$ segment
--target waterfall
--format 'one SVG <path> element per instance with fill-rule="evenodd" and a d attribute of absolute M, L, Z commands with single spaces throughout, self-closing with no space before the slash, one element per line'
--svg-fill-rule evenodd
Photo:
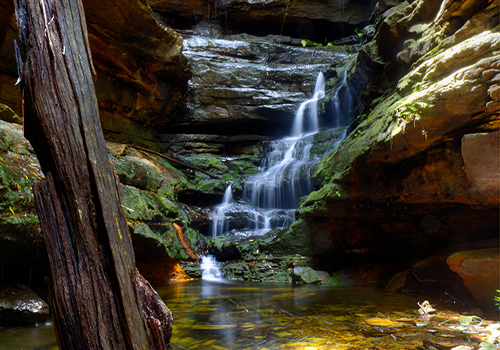
<path fill-rule="evenodd" d="M 293 137 L 297 137 L 301 135 L 306 131 L 311 132 L 317 132 L 319 127 L 318 115 L 317 108 L 317 101 L 325 96 L 325 81 L 324 76 L 322 72 L 320 72 L 317 78 L 314 91 L 313 97 L 309 100 L 306 101 L 301 104 L 295 116 L 294 121 L 292 128 L 291 135 Z"/>
<path fill-rule="evenodd" d="M 233 202 L 230 185 L 226 190 L 222 204 L 215 208 L 212 224 L 212 237 L 225 234 L 231 229 L 233 234 L 262 235 L 276 227 L 284 227 L 290 225 L 295 220 L 294 215 L 300 198 L 312 192 L 311 175 L 311 169 L 320 161 L 320 155 L 311 153 L 313 142 L 320 128 L 318 112 L 318 103 L 325 95 L 325 79 L 323 73 L 319 73 L 312 98 L 302 103 L 296 113 L 289 137 L 270 142 L 260 167 L 261 171 L 246 180 L 241 201 L 237 209 Z M 343 75 L 340 86 L 345 90 L 342 94 L 339 87 L 335 94 L 332 120 L 326 123 L 335 127 L 338 132 L 332 132 L 329 139 L 330 151 L 337 147 L 345 136 L 347 117 L 342 117 L 342 113 L 347 109 L 341 107 L 346 95 L 350 98 L 345 77 Z M 238 232 L 231 227 L 229 215 L 236 211 L 246 211 L 247 222 L 245 230 Z"/>
<path fill-rule="evenodd" d="M 214 212 L 211 231 L 212 235 L 212 238 L 221 235 L 229 230 L 229 222 L 226 214 L 233 206 L 232 186 L 230 184 L 226 189 L 223 198 L 222 203 L 216 207 Z"/>
<path fill-rule="evenodd" d="M 217 262 L 213 256 L 210 255 L 202 257 L 200 265 L 200 269 L 202 270 L 202 280 L 215 281 L 220 281 L 224 280 L 222 276 L 222 273 L 219 267 Z"/>
<path fill-rule="evenodd" d="M 347 82 L 347 72 L 349 68 L 346 68 L 342 74 L 340 81 L 339 87 L 336 91 L 332 99 L 332 119 L 331 127 L 339 127 L 347 125 L 352 117 L 353 102 L 350 93 Z"/>

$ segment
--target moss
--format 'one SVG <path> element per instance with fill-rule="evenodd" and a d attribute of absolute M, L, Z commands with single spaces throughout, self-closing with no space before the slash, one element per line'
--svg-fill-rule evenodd
<path fill-rule="evenodd" d="M 222 180 L 210 179 L 204 179 L 198 182 L 198 187 L 201 192 L 208 194 L 222 194 L 224 193 L 227 186 L 227 185 L 226 181 Z"/>
<path fill-rule="evenodd" d="M 220 159 L 214 156 L 207 154 L 202 154 L 200 155 L 195 155 L 184 157 L 184 159 L 187 163 L 205 170 L 209 171 L 213 171 L 217 173 L 221 173 L 229 169 L 224 165 Z"/>
<path fill-rule="evenodd" d="M 138 260 L 144 262 L 157 261 L 169 257 L 182 260 L 189 259 L 182 246 L 178 240 L 174 229 L 171 225 L 162 237 L 151 230 L 149 226 L 144 223 L 129 223 L 129 228 L 133 242 L 135 252 Z"/>

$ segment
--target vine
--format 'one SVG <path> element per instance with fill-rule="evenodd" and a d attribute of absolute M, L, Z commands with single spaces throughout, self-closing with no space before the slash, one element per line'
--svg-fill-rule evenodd
<path fill-rule="evenodd" d="M 282 36 L 285 23 L 290 10 L 293 6 L 295 2 L 295 0 L 294 0 L 293 4 L 290 4 L 290 0 L 284 0 L 283 15 L 283 19 L 280 32 L 280 39 L 278 43 L 280 43 L 281 37 Z"/>

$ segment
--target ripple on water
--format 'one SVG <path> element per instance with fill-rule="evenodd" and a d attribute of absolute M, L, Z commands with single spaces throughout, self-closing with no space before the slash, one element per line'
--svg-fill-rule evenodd
<path fill-rule="evenodd" d="M 500 324 L 469 317 L 472 322 L 465 322 L 468 318 L 454 312 L 436 307 L 437 311 L 429 318 L 419 315 L 417 302 L 423 301 L 403 295 L 385 293 L 375 289 L 341 288 L 322 286 L 240 282 L 220 283 L 201 280 L 197 281 L 173 283 L 155 287 L 174 315 L 172 350 L 191 349 L 239 350 L 254 349 L 265 350 L 284 349 L 321 350 L 330 349 L 401 349 L 410 350 L 452 347 L 462 345 L 478 349 L 481 341 L 499 332 Z M 14 349 L 35 350 L 58 350 L 53 328 L 50 324 L 39 327 L 11 328 L 0 328 L 0 350 Z"/>
<path fill-rule="evenodd" d="M 175 321 L 172 341 L 173 349 L 312 349 L 421 349 L 424 342 L 450 347 L 470 344 L 469 340 L 477 342 L 479 338 L 456 328 L 463 316 L 447 310 L 439 310 L 432 317 L 424 319 L 418 312 L 417 299 L 402 295 L 394 295 L 371 289 L 352 289 L 321 286 L 296 286 L 288 284 L 257 284 L 238 282 L 228 285 L 197 282 L 171 284 L 157 288 L 174 315 Z M 185 298 L 191 300 L 187 304 Z"/>

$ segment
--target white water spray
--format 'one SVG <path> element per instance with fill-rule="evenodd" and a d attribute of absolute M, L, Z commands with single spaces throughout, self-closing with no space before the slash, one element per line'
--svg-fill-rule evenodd
<path fill-rule="evenodd" d="M 202 280 L 213 281 L 224 281 L 220 268 L 218 263 L 213 256 L 210 255 L 202 257 L 200 265 L 200 269 L 202 270 Z"/>
<path fill-rule="evenodd" d="M 226 188 L 223 198 L 222 203 L 215 208 L 215 211 L 213 216 L 212 227 L 211 234 L 212 232 L 212 238 L 222 234 L 228 231 L 229 227 L 229 223 L 226 214 L 233 206 L 232 186 L 231 185 Z"/>

